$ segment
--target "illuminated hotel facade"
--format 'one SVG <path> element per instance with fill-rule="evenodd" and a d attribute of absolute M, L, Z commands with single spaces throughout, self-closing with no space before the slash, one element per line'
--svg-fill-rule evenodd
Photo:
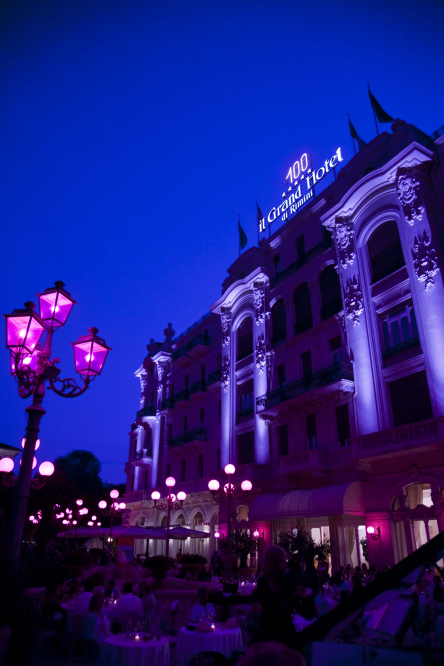
<path fill-rule="evenodd" d="M 444 290 L 443 281 L 444 171 L 442 131 L 431 137 L 401 120 L 394 121 L 391 132 L 382 132 L 338 172 L 334 181 L 267 238 L 241 255 L 229 269 L 221 297 L 211 306 L 210 312 L 177 338 L 169 324 L 162 344 L 151 340 L 146 357 L 136 373 L 141 385 L 140 409 L 131 427 L 127 473 L 127 518 L 131 524 L 166 525 L 166 512 L 153 509 L 152 489 L 165 493 L 164 479 L 171 474 L 176 480 L 175 490 L 184 490 L 188 497 L 181 509 L 172 513 L 172 524 L 184 524 L 211 533 L 210 540 L 171 544 L 172 555 L 178 548 L 207 555 L 216 547 L 214 530 L 226 531 L 226 506 L 216 504 L 207 488 L 209 479 L 225 480 L 223 468 L 229 461 L 236 466 L 235 482 L 250 478 L 254 488 L 243 505 L 234 507 L 234 519 L 263 533 L 267 543 L 275 543 L 279 530 L 303 524 L 316 540 L 330 538 L 332 565 L 363 562 L 361 543 L 369 526 L 374 528 L 373 538 L 368 538 L 368 562 L 391 566 L 444 528 Z M 163 552 L 161 542 L 149 542 L 150 553 Z"/>

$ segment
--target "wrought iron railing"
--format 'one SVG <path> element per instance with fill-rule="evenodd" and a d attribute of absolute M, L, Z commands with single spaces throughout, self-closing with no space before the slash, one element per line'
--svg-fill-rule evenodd
<path fill-rule="evenodd" d="M 238 411 L 236 415 L 236 422 L 239 423 L 249 420 L 254 417 L 254 405 L 249 405 L 249 406 L 243 409 Z"/>
<path fill-rule="evenodd" d="M 191 430 L 186 432 L 181 435 L 168 439 L 168 448 L 174 448 L 188 443 L 194 441 L 207 441 L 207 431 L 203 428 Z"/>
<path fill-rule="evenodd" d="M 176 404 L 179 402 L 184 401 L 188 401 L 189 399 L 190 393 L 188 389 L 178 392 L 174 397 L 174 404 Z"/>
<path fill-rule="evenodd" d="M 169 397 L 171 398 L 164 399 L 162 402 L 162 410 L 168 409 L 174 407 L 175 398 L 173 397 Z"/>
<path fill-rule="evenodd" d="M 315 389 L 331 384 L 342 379 L 354 381 L 352 363 L 339 362 L 322 369 L 295 381 L 289 384 L 283 385 L 267 394 L 257 397 L 256 402 L 256 411 L 261 412 L 287 400 L 297 397 Z"/>
<path fill-rule="evenodd" d="M 420 346 L 420 342 L 419 337 L 416 336 L 408 340 L 406 340 L 392 347 L 387 348 L 382 351 L 383 358 L 386 359 L 390 358 L 415 347 Z"/>
<path fill-rule="evenodd" d="M 221 370 L 220 368 L 209 374 L 208 379 L 208 386 L 220 381 L 221 379 Z"/>
<path fill-rule="evenodd" d="M 145 407 L 141 409 L 137 412 L 137 418 L 140 418 L 144 416 L 156 416 L 156 407 L 152 406 L 148 406 L 150 407 Z"/>
<path fill-rule="evenodd" d="M 198 392 L 203 392 L 207 391 L 207 382 L 204 380 L 200 380 L 192 384 L 189 392 L 190 396 Z"/>
<path fill-rule="evenodd" d="M 305 265 L 315 258 L 320 255 L 332 246 L 332 243 L 330 239 L 325 239 L 312 248 L 302 257 L 291 264 L 270 280 L 270 289 L 274 289 L 279 284 L 299 270 Z"/>
<path fill-rule="evenodd" d="M 149 446 L 149 447 L 135 452 L 134 459 L 135 460 L 139 460 L 145 458 L 152 458 L 152 446 Z"/>
<path fill-rule="evenodd" d="M 188 342 L 187 347 L 188 351 L 199 345 L 208 346 L 212 345 L 211 344 L 211 339 L 212 338 L 207 335 L 203 334 L 196 335 L 193 339 Z"/>

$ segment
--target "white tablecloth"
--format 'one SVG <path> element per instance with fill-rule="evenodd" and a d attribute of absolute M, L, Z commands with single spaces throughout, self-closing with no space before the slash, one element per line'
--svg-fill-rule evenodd
<path fill-rule="evenodd" d="M 170 662 L 170 651 L 168 639 L 162 638 L 157 641 L 151 641 L 143 642 L 142 639 L 138 642 L 123 635 L 111 636 L 105 640 L 101 648 L 98 666 L 169 666 Z"/>
<path fill-rule="evenodd" d="M 297 632 L 301 631 L 306 627 L 312 624 L 314 620 L 307 620 L 301 616 L 300 615 L 296 615 L 294 616 L 293 617 L 293 623 Z"/>
<path fill-rule="evenodd" d="M 253 591 L 257 589 L 257 585 L 252 583 L 244 583 L 244 585 L 240 584 L 239 583 L 238 593 L 245 595 L 250 595 L 254 592 Z"/>
<path fill-rule="evenodd" d="M 182 666 L 187 666 L 189 661 L 195 654 L 205 651 L 215 651 L 229 657 L 233 650 L 242 650 L 242 638 L 241 631 L 238 627 L 231 629 L 219 628 L 207 633 L 197 631 L 188 631 L 184 626 L 180 629 L 176 651 L 176 658 Z"/>

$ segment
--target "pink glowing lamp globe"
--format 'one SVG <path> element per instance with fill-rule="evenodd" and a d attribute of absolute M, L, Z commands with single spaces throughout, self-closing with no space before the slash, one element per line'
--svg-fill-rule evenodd
<path fill-rule="evenodd" d="M 15 309 L 11 315 L 4 315 L 6 319 L 7 346 L 14 355 L 18 354 L 25 355 L 32 354 L 43 333 L 47 328 L 35 311 L 35 304 L 31 302 L 27 302 L 24 309 Z"/>
<path fill-rule="evenodd" d="M 95 521 L 96 519 L 97 521 L 97 516 L 93 515 L 91 518 L 91 520 Z"/>
<path fill-rule="evenodd" d="M 258 530 L 256 530 L 258 529 L 254 530 L 253 535 L 254 538 L 259 538 L 260 534 Z"/>
<path fill-rule="evenodd" d="M 235 472 L 235 466 L 232 464 L 227 464 L 224 469 L 225 473 L 228 475 L 233 475 Z"/>
<path fill-rule="evenodd" d="M 76 302 L 67 291 L 62 288 L 66 285 L 61 281 L 56 281 L 55 286 L 47 289 L 43 292 L 38 294 L 40 307 L 40 318 L 49 326 L 56 329 L 64 325 L 68 317 L 73 306 Z"/>
<path fill-rule="evenodd" d="M 35 516 L 31 515 L 30 514 L 29 519 L 30 521 L 34 521 L 35 520 Z"/>
<path fill-rule="evenodd" d="M 158 491 L 153 491 L 151 494 L 151 498 L 156 501 L 158 501 L 160 499 L 161 495 L 162 494 Z"/>
<path fill-rule="evenodd" d="M 374 526 L 368 526 L 367 529 L 367 533 L 370 534 L 370 535 L 375 533 L 375 529 Z"/>
<path fill-rule="evenodd" d="M 88 521 L 88 526 L 90 526 L 90 527 L 94 525 L 95 524 L 91 521 Z"/>
<path fill-rule="evenodd" d="M 220 538 L 220 533 L 216 531 L 214 534 L 214 536 L 216 539 Z"/>
<path fill-rule="evenodd" d="M 89 334 L 85 336 L 81 336 L 77 342 L 71 343 L 74 350 L 75 364 L 76 370 L 82 378 L 90 377 L 94 377 L 100 374 L 102 370 L 109 351 L 112 349 L 105 344 L 105 341 L 97 336 L 98 329 L 93 327 L 89 329 Z"/>
<path fill-rule="evenodd" d="M 52 463 L 48 461 L 44 461 L 39 467 L 39 471 L 42 476 L 51 476 L 54 472 L 55 469 L 53 463 Z"/>
<path fill-rule="evenodd" d="M 77 498 L 76 503 L 78 506 L 82 506 L 83 505 L 83 501 L 82 499 L 78 499 Z"/>
<path fill-rule="evenodd" d="M 214 479 L 212 480 L 210 480 L 208 484 L 208 487 L 210 491 L 215 491 L 219 490 L 220 484 L 218 480 Z"/>
<path fill-rule="evenodd" d="M 126 503 L 122 502 L 118 505 L 118 506 L 120 510 L 122 510 L 126 509 Z"/>
<path fill-rule="evenodd" d="M 98 505 L 100 509 L 105 509 L 107 505 L 107 502 L 103 500 L 99 502 Z"/>
<path fill-rule="evenodd" d="M 14 469 L 14 460 L 8 457 L 5 457 L 0 460 L 0 472 L 9 473 Z"/>
<path fill-rule="evenodd" d="M 252 487 L 252 482 L 248 480 L 244 480 L 241 484 L 241 489 L 245 492 L 247 492 L 251 491 Z"/>
<path fill-rule="evenodd" d="M 110 493 L 110 497 L 113 499 L 117 499 L 119 496 L 119 491 L 116 489 L 112 489 Z"/>
<path fill-rule="evenodd" d="M 176 482 L 174 478 L 175 477 L 169 476 L 165 481 L 165 485 L 168 487 L 172 487 L 174 486 Z"/>
<path fill-rule="evenodd" d="M 72 524 L 75 525 L 79 524 L 78 523 L 78 521 L 74 520 Z"/>
<path fill-rule="evenodd" d="M 37 439 L 36 441 L 35 448 L 35 452 L 40 446 L 40 439 Z M 25 446 L 26 438 L 23 438 L 22 441 L 22 448 L 26 447 Z"/>
<path fill-rule="evenodd" d="M 35 456 L 33 459 L 32 469 L 34 469 L 35 468 L 37 464 L 37 460 Z M 20 461 L 20 465 L 22 465 L 22 458 Z"/>
<path fill-rule="evenodd" d="M 97 525 L 98 526 L 100 527 L 101 526 L 101 522 L 98 522 Z"/>
<path fill-rule="evenodd" d="M 177 495 L 177 499 L 180 501 L 185 501 L 186 497 L 186 493 L 183 491 L 179 491 Z"/>

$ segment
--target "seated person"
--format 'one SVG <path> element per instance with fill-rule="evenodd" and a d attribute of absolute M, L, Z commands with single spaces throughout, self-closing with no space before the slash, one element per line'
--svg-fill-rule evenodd
<path fill-rule="evenodd" d="M 42 616 L 45 622 L 45 626 L 61 633 L 64 634 L 66 629 L 67 616 L 67 612 L 61 605 L 61 601 L 62 595 L 60 586 L 56 585 L 51 585 L 47 587 L 45 598 L 42 605 Z"/>
<path fill-rule="evenodd" d="M 109 634 L 109 623 L 107 618 L 103 615 L 102 610 L 104 598 L 103 594 L 96 594 L 92 596 L 89 606 L 88 613 L 83 617 L 82 636 L 84 640 L 89 641 L 94 651 L 98 651 L 102 642 Z"/>
<path fill-rule="evenodd" d="M 202 616 L 212 619 L 216 617 L 216 613 L 214 608 L 212 604 L 208 600 L 208 591 L 202 588 L 198 590 L 198 603 L 193 606 L 191 610 L 191 614 L 190 619 L 191 622 L 199 622 Z"/>
<path fill-rule="evenodd" d="M 95 584 L 92 579 L 87 579 L 84 584 L 84 592 L 79 595 L 75 600 L 74 605 L 74 615 L 85 615 L 88 611 L 90 602 L 93 595 L 93 591 Z"/>
<path fill-rule="evenodd" d="M 157 599 L 150 585 L 144 582 L 143 586 L 139 586 L 139 596 L 142 603 L 144 617 L 148 618 L 151 612 L 157 610 Z"/>
<path fill-rule="evenodd" d="M 115 609 L 115 616 L 121 620 L 127 613 L 132 612 L 137 613 L 141 618 L 143 615 L 143 607 L 141 599 L 132 594 L 133 586 L 131 582 L 126 582 L 123 587 L 123 595 L 117 603 Z"/>
<path fill-rule="evenodd" d="M 293 607 L 297 614 L 307 620 L 312 620 L 318 616 L 318 612 L 316 606 L 314 597 L 311 593 L 307 594 L 307 590 L 304 586 L 298 585 L 295 591 L 293 599 Z"/>
<path fill-rule="evenodd" d="M 201 582 L 207 582 L 211 581 L 211 573 L 206 571 L 205 565 L 202 565 L 201 569 L 198 575 L 198 580 Z"/>
<path fill-rule="evenodd" d="M 116 583 L 114 579 L 110 579 L 107 584 L 104 593 L 104 598 L 107 599 L 107 598 L 113 600 L 121 596 L 116 586 Z"/>
<path fill-rule="evenodd" d="M 331 610 L 330 604 L 328 602 L 322 595 L 320 582 L 318 582 L 315 589 L 313 591 L 314 602 L 316 609 L 316 617 L 322 617 Z"/>

